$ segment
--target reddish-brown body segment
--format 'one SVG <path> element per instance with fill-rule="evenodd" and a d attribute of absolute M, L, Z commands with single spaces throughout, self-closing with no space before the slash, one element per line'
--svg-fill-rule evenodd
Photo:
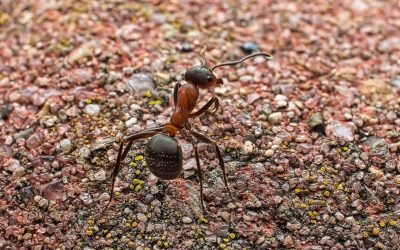
<path fill-rule="evenodd" d="M 179 130 L 183 128 L 187 122 L 189 118 L 189 114 L 192 112 L 196 105 L 199 95 L 199 91 L 197 87 L 193 84 L 188 83 L 183 85 L 179 88 L 178 96 L 175 110 L 171 116 L 170 121 L 170 125 L 165 128 L 165 132 L 172 136 L 176 134 Z M 171 126 L 175 127 L 177 128 L 172 128 Z"/>

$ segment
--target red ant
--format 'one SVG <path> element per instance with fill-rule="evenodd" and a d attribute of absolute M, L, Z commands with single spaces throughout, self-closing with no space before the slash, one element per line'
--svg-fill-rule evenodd
<path fill-rule="evenodd" d="M 212 98 L 201 108 L 197 111 L 193 112 L 199 97 L 199 88 L 206 89 L 223 84 L 223 80 L 214 75 L 213 70 L 222 66 L 235 65 L 255 56 L 263 56 L 270 60 L 273 57 L 269 54 L 260 52 L 249 55 L 239 60 L 226 62 L 217 65 L 211 68 L 206 67 L 204 54 L 206 47 L 201 51 L 201 66 L 196 66 L 188 69 L 184 75 L 184 79 L 187 83 L 181 86 L 178 82 L 174 88 L 174 92 L 173 96 L 175 108 L 169 123 L 163 126 L 150 129 L 127 136 L 123 139 L 120 145 L 116 162 L 112 177 L 111 192 L 109 200 L 106 206 L 100 214 L 104 212 L 111 202 L 113 197 L 115 180 L 120 170 L 121 163 L 126 157 L 134 141 L 141 139 L 152 137 L 146 147 L 144 157 L 151 172 L 160 179 L 167 180 L 175 179 L 181 175 L 182 169 L 182 150 L 175 137 L 178 132 L 180 133 L 193 144 L 200 183 L 200 191 L 201 207 L 204 212 L 203 189 L 203 180 L 202 171 L 200 165 L 198 150 L 194 137 L 203 142 L 213 144 L 223 173 L 223 178 L 226 189 L 230 193 L 228 186 L 223 159 L 221 151 L 216 142 L 211 139 L 207 136 L 193 130 L 189 121 L 189 118 L 197 117 L 201 115 L 214 105 L 214 112 L 219 108 L 219 102 L 217 97 Z M 124 142 L 128 142 L 127 146 L 124 149 Z"/>

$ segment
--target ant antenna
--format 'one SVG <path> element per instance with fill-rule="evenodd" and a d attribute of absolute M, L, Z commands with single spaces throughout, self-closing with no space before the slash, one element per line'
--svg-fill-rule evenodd
<path fill-rule="evenodd" d="M 234 65 L 241 63 L 246 60 L 253 57 L 259 56 L 263 56 L 267 58 L 267 59 L 271 59 L 273 58 L 271 54 L 260 52 L 259 53 L 255 53 L 247 56 L 239 60 L 226 62 L 222 63 L 217 65 L 212 68 L 211 67 L 211 71 L 219 67 L 225 66 Z"/>
<path fill-rule="evenodd" d="M 207 45 L 205 45 L 202 50 L 200 54 L 201 58 L 200 57 L 201 61 L 201 66 L 204 67 L 205 67 L 206 63 L 205 54 L 206 48 L 207 50 Z"/>

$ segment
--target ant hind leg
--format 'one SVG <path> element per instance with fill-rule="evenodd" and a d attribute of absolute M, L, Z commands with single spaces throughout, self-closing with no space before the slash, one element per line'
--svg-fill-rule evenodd
<path fill-rule="evenodd" d="M 121 141 L 115 166 L 113 172 L 112 176 L 111 189 L 110 197 L 105 207 L 101 212 L 96 215 L 96 217 L 101 216 L 107 209 L 113 198 L 114 192 L 114 187 L 116 178 L 121 168 L 121 163 L 126 157 L 130 149 L 134 142 L 135 141 L 139 139 L 143 139 L 154 136 L 155 135 L 162 131 L 164 127 L 158 127 L 156 128 L 147 130 L 130 135 L 125 138 Z M 124 150 L 124 147 L 123 149 L 124 144 L 127 140 L 129 142 L 128 143 Z"/>

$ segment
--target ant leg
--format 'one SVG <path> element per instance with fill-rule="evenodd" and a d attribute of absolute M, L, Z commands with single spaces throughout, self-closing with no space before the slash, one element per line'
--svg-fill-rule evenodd
<path fill-rule="evenodd" d="M 190 130 L 190 133 L 194 136 L 201 141 L 212 144 L 215 146 L 216 153 L 219 161 L 219 164 L 222 170 L 223 174 L 223 178 L 225 186 L 229 194 L 231 194 L 230 190 L 228 186 L 224 163 L 220 149 L 216 142 L 211 139 L 205 135 L 202 134 L 192 130 Z"/>
<path fill-rule="evenodd" d="M 219 101 L 217 97 L 213 97 L 201 108 L 197 111 L 193 113 L 189 114 L 190 119 L 191 118 L 199 116 L 209 109 L 211 105 L 215 104 L 214 105 L 214 112 L 216 112 L 218 110 L 219 106 Z"/>
<path fill-rule="evenodd" d="M 194 148 L 195 154 L 195 156 L 197 167 L 199 177 L 200 185 L 200 193 L 201 207 L 203 212 L 205 212 L 204 204 L 203 193 L 203 175 L 202 170 L 200 164 L 199 156 L 198 151 L 197 144 L 194 139 L 190 136 L 189 137 L 191 142 Z"/>
<path fill-rule="evenodd" d="M 174 104 L 175 108 L 177 106 L 178 94 L 180 86 L 180 84 L 181 83 L 177 82 L 174 87 L 174 91 L 173 96 L 174 100 Z"/>
<path fill-rule="evenodd" d="M 113 172 L 112 176 L 111 189 L 110 197 L 105 207 L 96 217 L 102 215 L 104 212 L 108 207 L 112 200 L 114 194 L 114 190 L 115 180 L 120 170 L 121 166 L 121 162 L 125 159 L 130 148 L 135 140 L 147 138 L 155 135 L 159 133 L 163 128 L 161 126 L 160 128 L 156 128 L 153 130 L 148 130 L 144 131 L 131 135 L 126 138 L 124 138 L 120 145 L 116 162 Z M 124 143 L 125 141 L 129 141 L 128 145 L 123 150 Z"/>

